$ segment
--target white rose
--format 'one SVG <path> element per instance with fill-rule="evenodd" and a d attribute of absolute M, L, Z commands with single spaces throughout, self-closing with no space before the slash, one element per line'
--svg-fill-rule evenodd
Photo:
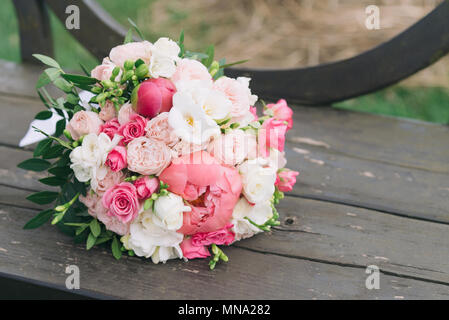
<path fill-rule="evenodd" d="M 272 218 L 273 214 L 271 206 L 270 201 L 267 201 L 253 205 L 251 205 L 244 197 L 239 200 L 234 208 L 232 216 L 231 223 L 233 226 L 232 230 L 235 234 L 235 242 L 252 236 L 257 233 L 262 232 L 262 230 L 255 226 L 247 219 L 245 217 L 249 218 L 250 220 L 259 225 L 263 225 L 268 219 Z"/>
<path fill-rule="evenodd" d="M 274 184 L 276 180 L 276 169 L 270 166 L 268 160 L 261 158 L 255 158 L 257 159 L 244 161 L 239 167 L 239 171 L 242 179 L 243 190 L 242 192 L 248 201 L 252 203 L 258 203 L 270 200 L 275 190 Z"/>
<path fill-rule="evenodd" d="M 153 54 L 150 61 L 149 69 L 149 73 L 153 78 L 157 78 L 161 77 L 170 78 L 176 70 L 176 66 L 174 60 L 168 57 L 156 54 Z"/>
<path fill-rule="evenodd" d="M 155 200 L 154 207 L 154 213 L 155 215 L 153 221 L 156 225 L 162 228 L 169 230 L 176 230 L 180 229 L 183 223 L 183 212 L 192 210 L 189 206 L 185 206 L 182 197 L 172 193 L 167 194 L 169 195 L 159 197 Z"/>
<path fill-rule="evenodd" d="M 139 215 L 138 219 L 135 219 L 130 226 L 130 233 L 121 239 L 124 244 L 126 249 L 134 251 L 137 256 L 142 256 L 147 258 L 151 257 L 154 263 L 165 262 L 170 259 L 183 257 L 181 249 L 179 245 L 183 239 L 183 234 L 178 233 L 175 231 L 168 230 L 160 227 L 154 223 L 154 213 L 151 211 L 144 211 Z"/>
<path fill-rule="evenodd" d="M 244 86 L 248 95 L 249 101 L 251 106 L 255 104 L 257 102 L 258 98 L 258 96 L 252 94 L 250 89 L 249 87 L 249 83 L 251 79 L 252 78 L 244 77 L 238 77 L 237 80 L 240 83 Z"/>
<path fill-rule="evenodd" d="M 269 152 L 269 156 L 268 160 L 270 164 L 270 166 L 276 169 L 276 171 L 279 169 L 284 168 L 287 162 L 286 158 L 285 157 L 285 152 L 282 152 L 275 148 L 270 148 Z"/>
<path fill-rule="evenodd" d="M 153 44 L 152 51 L 153 53 L 162 56 L 164 56 L 173 60 L 178 60 L 179 58 L 180 48 L 176 42 L 168 38 L 164 37 L 157 39 L 157 41 Z"/>

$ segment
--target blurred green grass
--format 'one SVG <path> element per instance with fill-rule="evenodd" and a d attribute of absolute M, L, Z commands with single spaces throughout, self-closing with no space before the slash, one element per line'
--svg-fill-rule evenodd
<path fill-rule="evenodd" d="M 445 88 L 414 88 L 397 85 L 375 93 L 338 103 L 333 107 L 344 109 L 409 118 L 445 124 L 449 124 L 449 90 Z M 80 70 L 79 63 L 91 68 L 98 64 L 97 60 L 72 37 L 55 16 L 51 13 L 51 22 L 55 46 L 55 57 L 65 69 Z M 20 62 L 18 26 L 12 1 L 4 0 L 0 2 L 0 18 L 1 22 L 0 35 L 3 40 L 0 44 L 0 59 Z M 134 0 L 132 5 L 124 5 L 122 0 L 97 0 L 105 9 L 124 26 L 128 26 L 127 17 L 138 22 L 139 8 L 144 7 L 151 11 L 151 4 L 158 0 Z M 170 14 L 173 20 L 182 20 L 186 12 L 171 12 Z M 153 33 L 149 30 L 142 30 L 149 39 L 153 40 L 162 35 Z M 196 37 L 201 38 L 201 32 L 209 32 L 209 30 L 197 30 Z M 209 29 L 210 25 L 203 28 Z"/>

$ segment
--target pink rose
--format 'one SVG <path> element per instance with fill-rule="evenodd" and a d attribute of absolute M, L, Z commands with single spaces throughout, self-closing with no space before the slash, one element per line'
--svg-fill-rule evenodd
<path fill-rule="evenodd" d="M 200 62 L 196 60 L 188 59 L 183 59 L 178 62 L 175 73 L 172 75 L 171 80 L 175 83 L 181 81 L 186 81 L 188 82 L 193 80 L 208 81 L 212 81 L 212 77 L 205 66 Z"/>
<path fill-rule="evenodd" d="M 97 113 L 90 111 L 80 111 L 75 113 L 72 118 L 67 125 L 66 128 L 70 133 L 73 139 L 77 140 L 83 136 L 88 134 L 93 133 L 97 135 L 100 133 L 100 128 L 103 122 L 99 117 Z"/>
<path fill-rule="evenodd" d="M 184 212 L 184 218 L 183 225 L 177 232 L 188 235 L 194 234 L 198 232 L 208 232 L 215 231 L 222 228 L 228 224 L 231 218 L 234 207 L 240 196 L 242 188 L 242 183 L 238 170 L 233 167 L 223 166 L 213 157 L 208 153 L 204 151 L 200 151 L 192 154 L 182 156 L 173 160 L 172 164 L 161 173 L 160 179 L 169 185 L 169 191 L 179 195 L 188 201 L 192 211 L 190 212 Z"/>
<path fill-rule="evenodd" d="M 269 119 L 264 121 L 264 122 L 259 130 L 258 137 L 259 146 L 262 156 L 269 156 L 269 148 L 274 148 L 282 152 L 284 149 L 285 139 L 285 135 L 287 130 L 287 126 L 284 121 L 276 120 L 273 118 Z"/>
<path fill-rule="evenodd" d="M 104 207 L 108 209 L 107 215 L 115 217 L 119 220 L 124 223 L 128 223 L 132 221 L 137 217 L 139 210 L 139 202 L 137 197 L 137 193 L 136 189 L 134 185 L 128 182 L 122 182 L 108 189 L 104 194 L 102 198 L 102 203 Z"/>
<path fill-rule="evenodd" d="M 180 245 L 182 252 L 184 257 L 188 259 L 203 258 L 209 257 L 210 256 L 210 252 L 208 250 L 205 246 L 194 246 L 192 243 L 192 238 L 185 238 L 181 244 Z"/>
<path fill-rule="evenodd" d="M 222 163 L 234 166 L 241 163 L 250 156 L 255 159 L 257 152 L 257 144 L 255 135 L 236 129 L 227 134 L 218 136 L 218 137 L 209 143 L 207 150 L 218 160 Z"/>
<path fill-rule="evenodd" d="M 108 59 L 110 58 L 104 58 L 101 65 L 96 66 L 91 72 L 91 77 L 97 79 L 101 81 L 105 80 L 109 80 L 111 78 L 113 69 L 117 66 Z M 119 74 L 116 78 L 117 81 L 121 75 L 121 70 Z"/>
<path fill-rule="evenodd" d="M 156 192 L 159 187 L 160 184 L 158 179 L 154 177 L 153 178 L 147 177 L 149 176 L 145 176 L 140 178 L 138 178 L 134 183 L 135 188 L 136 186 L 137 194 L 138 198 L 142 200 L 145 199 L 149 198 L 154 192 Z"/>
<path fill-rule="evenodd" d="M 288 192 L 292 190 L 294 185 L 296 182 L 296 178 L 299 174 L 299 172 L 290 170 L 281 170 L 277 175 L 276 181 L 275 184 L 281 192 Z"/>
<path fill-rule="evenodd" d="M 247 83 L 240 78 L 236 79 L 230 78 L 224 76 L 217 79 L 214 83 L 213 87 L 218 90 L 224 93 L 226 97 L 230 100 L 232 104 L 231 111 L 231 117 L 238 118 L 246 115 L 250 110 L 250 106 L 255 103 L 254 98 L 251 94 Z"/>
<path fill-rule="evenodd" d="M 113 119 L 112 119 L 103 124 L 100 128 L 100 132 L 106 133 L 112 141 L 113 138 L 116 133 L 117 135 L 120 127 L 120 125 L 117 119 L 115 118 Z"/>
<path fill-rule="evenodd" d="M 108 154 L 105 163 L 105 165 L 109 167 L 112 171 L 116 172 L 121 170 L 127 167 L 127 152 L 125 147 L 121 146 L 115 146 Z"/>
<path fill-rule="evenodd" d="M 171 158 L 171 154 L 169 148 L 162 142 L 144 137 L 140 137 L 133 140 L 127 145 L 127 155 L 128 169 L 143 175 L 158 175 L 170 164 Z"/>
<path fill-rule="evenodd" d="M 168 122 L 168 118 L 169 114 L 168 112 L 162 112 L 154 118 L 147 122 L 147 128 L 146 137 L 154 139 L 165 143 L 166 145 L 171 146 L 180 140 L 179 139 L 170 126 Z"/>
<path fill-rule="evenodd" d="M 130 121 L 123 125 L 119 128 L 119 134 L 124 137 L 120 142 L 120 143 L 127 144 L 134 139 L 135 139 L 144 135 L 145 133 L 145 129 L 147 124 L 147 120 L 143 117 L 139 115 L 135 114 L 134 114 L 130 116 Z"/>
<path fill-rule="evenodd" d="M 137 61 L 135 60 L 141 59 L 147 64 L 149 64 L 151 58 L 151 54 L 152 44 L 146 40 L 141 42 L 132 42 L 117 46 L 111 49 L 109 56 L 110 59 L 114 64 L 123 68 L 124 64 L 126 60 Z"/>
<path fill-rule="evenodd" d="M 100 119 L 106 122 L 107 121 L 109 121 L 116 117 L 116 110 L 113 102 L 107 100 L 105 104 L 102 107 L 101 105 L 101 110 L 99 114 Z"/>
<path fill-rule="evenodd" d="M 173 96 L 176 91 L 176 88 L 170 80 L 162 78 L 156 78 L 154 79 L 148 79 L 141 83 L 133 90 L 131 98 L 133 109 L 139 114 L 146 117 L 151 118 L 155 117 L 160 112 L 169 112 L 173 104 L 172 99 Z"/>
<path fill-rule="evenodd" d="M 251 107 L 250 108 L 251 115 L 252 113 L 254 117 L 253 121 L 257 121 L 258 119 L 257 112 L 257 108 L 255 106 L 253 106 Z"/>
<path fill-rule="evenodd" d="M 126 224 L 117 219 L 116 217 L 110 216 L 107 213 L 108 210 L 102 205 L 101 197 L 94 193 L 88 192 L 87 197 L 80 196 L 79 198 L 82 203 L 86 206 L 90 215 L 96 218 L 100 221 L 105 225 L 106 229 L 116 233 L 120 235 L 126 235 L 129 231 L 129 223 Z"/>
<path fill-rule="evenodd" d="M 118 113 L 118 120 L 121 126 L 122 125 L 123 125 L 130 121 L 130 119 L 131 115 L 136 114 L 132 108 L 132 105 L 129 103 L 125 103 L 120 109 Z"/>
<path fill-rule="evenodd" d="M 221 245 L 229 245 L 234 241 L 235 235 L 231 230 L 233 226 L 232 224 L 229 224 L 224 227 L 216 231 L 209 232 L 205 233 L 200 232 L 193 235 L 192 238 L 192 244 L 195 246 L 208 246 L 212 244 Z"/>
<path fill-rule="evenodd" d="M 293 120 L 292 119 L 293 113 L 292 109 L 288 106 L 286 100 L 282 99 L 281 99 L 275 104 L 269 104 L 266 106 L 267 108 L 264 112 L 264 114 L 269 115 L 273 114 L 272 115 L 276 120 L 285 121 L 287 122 L 287 130 L 291 129 L 293 124 Z"/>
<path fill-rule="evenodd" d="M 94 191 L 98 194 L 101 195 L 108 190 L 108 189 L 121 182 L 123 178 L 123 173 L 121 172 L 115 172 L 109 169 L 107 169 L 105 175 L 98 179 L 98 175 L 91 180 L 91 186 Z"/>

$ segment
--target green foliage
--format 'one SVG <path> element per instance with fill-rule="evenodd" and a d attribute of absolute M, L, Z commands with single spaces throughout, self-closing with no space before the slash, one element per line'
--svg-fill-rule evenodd
<path fill-rule="evenodd" d="M 40 227 L 42 225 L 48 221 L 51 217 L 54 211 L 52 209 L 48 209 L 48 210 L 41 211 L 40 213 L 30 220 L 24 225 L 23 229 L 32 229 Z"/>

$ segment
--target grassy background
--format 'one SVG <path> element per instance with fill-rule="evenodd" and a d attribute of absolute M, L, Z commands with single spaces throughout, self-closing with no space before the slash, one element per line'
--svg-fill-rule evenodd
<path fill-rule="evenodd" d="M 181 28 L 186 31 L 186 43 L 193 50 L 202 50 L 210 43 L 218 43 L 217 49 L 222 49 L 217 54 L 223 52 L 228 56 L 233 54 L 237 50 L 225 51 L 229 46 L 229 34 L 233 36 L 232 31 L 228 31 L 226 35 L 218 34 L 217 30 L 227 30 L 227 25 L 238 23 L 222 13 L 220 17 L 214 17 L 211 11 L 211 17 L 202 19 L 200 14 L 194 12 L 200 10 L 212 10 L 208 7 L 187 9 L 181 3 L 174 0 L 167 1 L 157 0 L 135 0 L 123 6 L 123 0 L 97 0 L 114 18 L 127 27 L 127 17 L 137 22 L 148 39 L 152 41 L 161 36 L 177 37 Z M 444 86 L 428 86 L 422 80 L 419 86 L 397 85 L 381 91 L 339 103 L 333 107 L 380 114 L 385 114 L 400 117 L 405 117 L 445 124 L 449 124 L 449 89 Z M 79 61 L 92 69 L 98 62 L 91 54 L 77 43 L 54 15 L 50 15 L 55 45 L 55 57 L 65 69 L 79 69 Z M 0 4 L 0 15 L 1 23 L 0 34 L 2 41 L 0 45 L 0 59 L 20 62 L 18 27 L 13 6 L 11 0 L 2 0 Z M 262 58 L 257 60 L 257 52 L 255 61 L 262 65 L 267 65 L 263 59 L 265 54 L 259 54 Z M 264 43 L 261 38 L 254 43 Z M 274 57 L 270 57 L 267 61 L 272 62 Z M 214 30 L 215 20 L 217 25 Z M 263 12 L 257 14 L 263 15 Z"/>

